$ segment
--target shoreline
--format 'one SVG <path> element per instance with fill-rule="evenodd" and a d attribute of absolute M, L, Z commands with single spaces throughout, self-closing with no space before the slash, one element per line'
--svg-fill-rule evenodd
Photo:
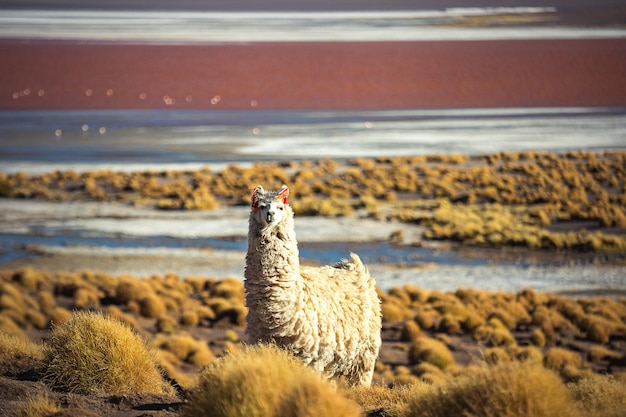
<path fill-rule="evenodd" d="M 78 202 L 56 203 L 22 200 L 0 200 L 6 219 L 12 226 L 11 230 L 4 228 L 4 233 L 17 233 L 36 224 L 48 224 L 52 231 L 60 228 L 95 238 L 91 245 L 88 237 L 82 243 L 62 234 L 40 242 L 20 243 L 27 257 L 0 263 L 0 270 L 17 270 L 29 267 L 41 270 L 75 273 L 85 271 L 142 277 L 174 273 L 181 277 L 196 276 L 221 279 L 231 277 L 242 280 L 245 261 L 245 247 L 247 207 L 223 208 L 207 212 L 160 212 L 145 208 L 140 209 L 113 203 Z M 408 284 L 432 290 L 453 291 L 459 288 L 479 288 L 494 291 L 516 292 L 528 287 L 544 292 L 565 293 L 571 296 L 588 294 L 621 295 L 626 289 L 620 279 L 626 272 L 626 257 L 619 253 L 536 250 L 521 248 L 484 248 L 443 241 L 423 241 L 418 247 L 420 227 L 415 225 L 372 221 L 354 216 L 336 219 L 300 216 L 296 222 L 302 262 L 313 265 L 332 264 L 353 251 L 362 256 L 380 288 L 387 291 L 393 287 Z M 391 234 L 402 226 L 406 238 L 403 243 L 395 245 L 397 251 L 406 251 L 411 262 L 392 263 L 391 258 L 400 255 L 385 248 Z M 98 246 L 97 237 L 117 238 L 125 235 L 136 238 L 146 237 L 147 241 L 132 247 L 122 245 Z M 189 240 L 206 239 L 206 245 L 187 243 L 182 246 L 166 246 L 167 239 Z M 318 262 L 311 259 L 312 254 L 324 249 L 330 251 L 331 258 Z M 244 242 L 240 245 L 228 244 L 222 248 L 210 239 L 226 242 Z M 377 256 L 371 254 L 376 241 L 383 243 Z M 337 236 L 349 236 L 349 241 L 337 242 Z M 200 229 L 188 229 L 193 224 L 201 224 Z M 44 237 L 48 232 L 44 228 L 39 231 Z M 425 252 L 432 252 L 429 262 Z M 358 227 L 359 233 L 349 234 Z"/>

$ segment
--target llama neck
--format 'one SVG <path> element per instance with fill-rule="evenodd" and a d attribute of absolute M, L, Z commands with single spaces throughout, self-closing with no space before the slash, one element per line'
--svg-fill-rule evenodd
<path fill-rule="evenodd" d="M 288 283 L 296 284 L 300 277 L 299 252 L 294 227 L 293 210 L 287 206 L 284 220 L 271 229 L 264 231 L 254 218 L 250 217 L 250 226 L 248 240 L 248 250 L 246 258 L 246 265 L 245 278 L 251 284 L 266 285 L 280 283 L 289 287 Z"/>

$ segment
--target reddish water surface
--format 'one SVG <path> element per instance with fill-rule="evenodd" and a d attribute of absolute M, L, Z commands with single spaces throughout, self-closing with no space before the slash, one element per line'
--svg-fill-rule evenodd
<path fill-rule="evenodd" d="M 1 41 L 0 47 L 0 109 L 269 109 L 384 109 L 576 106 L 626 106 L 626 39 L 576 39 L 566 40 L 438 41 L 434 42 L 299 42 L 199 45 L 150 45 L 25 41 Z"/>

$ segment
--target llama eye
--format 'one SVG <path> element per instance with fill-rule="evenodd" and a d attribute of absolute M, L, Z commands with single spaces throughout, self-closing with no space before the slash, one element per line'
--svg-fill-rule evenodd
<path fill-rule="evenodd" d="M 283 211 L 284 209 L 284 207 L 279 207 L 279 210 Z"/>

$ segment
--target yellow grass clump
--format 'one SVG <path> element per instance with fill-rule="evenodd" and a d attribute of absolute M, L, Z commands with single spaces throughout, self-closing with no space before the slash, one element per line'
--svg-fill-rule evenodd
<path fill-rule="evenodd" d="M 179 334 L 163 338 L 156 339 L 152 342 L 159 348 L 171 352 L 177 359 L 199 366 L 204 366 L 211 362 L 215 357 L 205 341 L 195 339 L 191 336 L 186 334 Z"/>
<path fill-rule="evenodd" d="M 285 351 L 271 345 L 249 346 L 213 362 L 200 374 L 197 388 L 190 394 L 188 402 L 181 411 L 182 417 L 210 416 L 215 417 L 261 417 L 284 416 L 301 417 L 346 416 L 362 416 L 362 410 L 356 403 L 339 394 L 329 382 Z"/>
<path fill-rule="evenodd" d="M 78 174 L 72 171 L 48 173 L 30 176 L 24 172 L 0 176 L 0 196 L 58 201 L 78 200 L 113 201 L 165 209 L 210 210 L 223 205 L 238 205 L 248 201 L 250 184 L 264 183 L 270 188 L 286 183 L 293 185 L 295 214 L 331 216 L 346 216 L 358 210 L 376 218 L 419 223 L 426 227 L 425 237 L 431 239 L 451 239 L 474 245 L 501 246 L 523 246 L 533 248 L 626 251 L 626 238 L 610 229 L 626 227 L 626 198 L 624 192 L 626 151 L 613 151 L 601 153 L 581 152 L 558 154 L 530 151 L 522 153 L 501 153 L 481 156 L 443 155 L 358 158 L 343 163 L 331 160 L 252 164 L 251 168 L 231 165 L 214 174 L 210 170 L 118 173 L 107 171 L 95 171 Z M 580 219 L 593 221 L 600 226 L 600 230 L 589 230 L 583 225 L 570 232 L 551 231 L 547 228 L 557 221 L 577 223 Z"/>
<path fill-rule="evenodd" d="M 24 337 L 5 333 L 0 331 L 0 375 L 7 375 L 12 376 L 29 371 L 41 369 L 44 357 L 43 348 L 40 344 L 37 344 Z"/>
<path fill-rule="evenodd" d="M 517 362 L 509 362 L 504 364 L 490 367 L 481 367 L 467 375 L 456 378 L 443 385 L 435 386 L 430 390 L 412 399 L 408 405 L 407 417 L 438 417 L 461 416 L 502 417 L 559 417 L 563 416 L 576 417 L 581 415 L 571 399 L 569 391 L 556 374 L 539 365 L 521 364 Z"/>
<path fill-rule="evenodd" d="M 582 364 L 582 359 L 580 354 L 576 352 L 557 347 L 549 348 L 544 357 L 544 364 L 546 368 L 557 371 L 564 367 L 564 366 L 569 365 L 576 367 L 580 367 Z"/>
<path fill-rule="evenodd" d="M 145 392 L 162 394 L 171 392 L 171 387 L 165 383 L 156 366 L 154 355 L 147 347 L 144 341 L 128 327 L 117 320 L 92 312 L 76 312 L 69 321 L 54 328 L 44 347 L 46 368 L 44 381 L 54 388 L 70 392 L 88 394 L 121 394 Z"/>
<path fill-rule="evenodd" d="M 622 417 L 626 415 L 626 382 L 618 380 L 610 376 L 597 375 L 592 377 L 583 379 L 576 383 L 568 384 L 568 387 L 572 393 L 575 400 L 583 410 L 586 416 L 591 417 Z"/>
<path fill-rule="evenodd" d="M 446 345 L 442 342 L 438 340 L 426 337 L 419 337 L 410 347 L 408 353 L 408 359 L 410 364 L 418 364 L 422 362 L 426 362 L 436 366 L 442 370 L 455 363 L 454 357 Z"/>
<path fill-rule="evenodd" d="M 163 301 L 162 297 L 157 296 L 152 294 L 147 296 L 143 298 L 139 301 L 141 315 L 148 318 L 158 318 L 162 316 L 167 312 L 166 307 Z"/>
<path fill-rule="evenodd" d="M 38 395 L 30 395 L 24 402 L 20 402 L 14 414 L 14 417 L 47 417 L 55 415 L 63 410 L 57 401 L 51 399 L 48 395 L 44 394 Z M 84 414 L 86 417 L 92 414 Z"/>
<path fill-rule="evenodd" d="M 346 393 L 347 397 L 358 403 L 363 409 L 367 411 L 384 409 L 384 412 L 379 415 L 392 416 L 397 416 L 399 417 L 404 415 L 407 402 L 412 398 L 421 394 L 431 388 L 428 384 L 418 382 L 410 385 L 399 385 L 392 388 L 380 385 L 373 385 L 369 387 L 353 387 Z"/>
<path fill-rule="evenodd" d="M 407 320 L 404 324 L 401 331 L 400 340 L 402 341 L 411 342 L 417 340 L 421 334 L 421 330 L 418 324 L 413 320 Z"/>

